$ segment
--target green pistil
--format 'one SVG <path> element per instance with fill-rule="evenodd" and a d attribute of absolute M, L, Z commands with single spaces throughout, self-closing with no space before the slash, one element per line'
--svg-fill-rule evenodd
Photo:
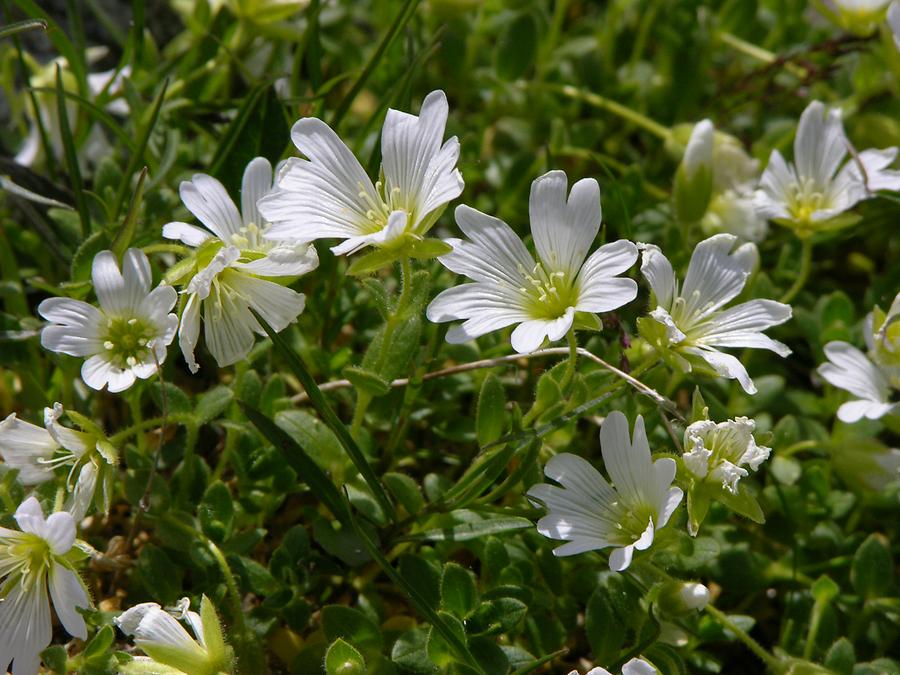
<path fill-rule="evenodd" d="M 531 271 L 519 263 L 518 270 L 526 284 L 518 289 L 532 300 L 531 308 L 535 315 L 541 318 L 556 319 L 563 315 L 569 307 L 574 307 L 577 300 L 577 294 L 563 271 L 558 271 L 547 273 L 539 261 Z"/>

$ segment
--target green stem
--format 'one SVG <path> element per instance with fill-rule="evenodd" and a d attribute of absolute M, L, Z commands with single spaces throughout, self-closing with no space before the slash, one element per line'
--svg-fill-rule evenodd
<path fill-rule="evenodd" d="M 573 379 L 576 370 L 578 355 L 578 345 L 574 325 L 570 329 L 567 335 L 569 350 L 569 354 L 563 378 L 560 383 L 560 389 L 565 395 Z"/>
<path fill-rule="evenodd" d="M 723 31 L 718 34 L 719 39 L 727 45 L 744 54 L 767 64 L 775 63 L 778 59 L 777 55 L 770 51 L 746 41 L 726 31 Z M 807 71 L 803 68 L 791 62 L 785 62 L 784 66 L 787 71 L 801 79 L 805 79 L 808 75 Z"/>
<path fill-rule="evenodd" d="M 555 91 L 572 99 L 582 101 L 594 107 L 605 110 L 644 129 L 662 140 L 668 140 L 671 134 L 670 129 L 641 113 L 612 100 L 591 92 L 568 85 L 546 85 Z"/>
<path fill-rule="evenodd" d="M 188 426 L 194 422 L 193 416 L 185 413 L 170 413 L 165 419 L 161 416 L 141 421 L 109 437 L 111 443 L 117 446 L 131 436 L 139 433 L 160 426 L 165 421 L 181 424 Z"/>
<path fill-rule="evenodd" d="M 813 245 L 810 237 L 801 239 L 801 253 L 800 268 L 797 276 L 793 284 L 780 300 L 783 303 L 789 303 L 803 288 L 809 276 L 811 268 Z"/>
<path fill-rule="evenodd" d="M 763 661 L 770 670 L 776 673 L 780 673 L 784 671 L 784 665 L 779 659 L 771 654 L 766 650 L 754 639 L 734 622 L 723 612 L 710 604 L 706 606 L 705 611 L 709 614 L 724 628 L 731 632 L 755 654 L 759 658 Z"/>
<path fill-rule="evenodd" d="M 143 415 L 141 405 L 142 391 L 143 389 L 139 384 L 129 392 L 128 401 L 134 427 L 142 427 L 143 423 Z M 146 438 L 142 435 L 138 435 L 136 440 L 138 449 L 142 454 L 146 454 L 147 450 Z"/>

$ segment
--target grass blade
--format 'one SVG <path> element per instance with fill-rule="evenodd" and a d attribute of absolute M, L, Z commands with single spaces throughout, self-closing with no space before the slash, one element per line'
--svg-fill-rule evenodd
<path fill-rule="evenodd" d="M 238 402 L 244 413 L 254 425 L 281 453 L 290 466 L 328 508 L 341 523 L 351 527 L 350 509 L 347 502 L 327 475 L 292 437 L 261 412 L 244 402 Z"/>
<path fill-rule="evenodd" d="M 122 226 L 116 235 L 111 245 L 111 249 L 120 261 L 132 240 L 136 229 L 137 218 L 137 214 L 139 210 L 144 189 L 144 183 L 148 173 L 148 168 L 145 166 L 141 172 L 139 179 L 131 200 L 129 208 Z"/>
<path fill-rule="evenodd" d="M 1 39 L 24 32 L 32 30 L 47 30 L 48 26 L 47 22 L 41 19 L 27 19 L 10 24 L 0 28 L 0 39 Z"/>
<path fill-rule="evenodd" d="M 376 475 L 346 427 L 333 410 L 305 366 L 283 337 L 272 329 L 263 318 L 254 312 L 255 317 L 271 339 L 275 347 L 286 360 L 291 370 L 300 381 L 307 393 L 310 401 L 324 421 L 336 435 L 352 461 L 371 490 L 375 498 L 393 523 L 397 521 L 396 512 L 393 505 Z"/>
<path fill-rule="evenodd" d="M 114 214 L 116 218 L 120 215 L 126 194 L 132 177 L 141 163 L 151 135 L 156 123 L 169 83 L 168 77 L 164 82 L 151 111 L 150 116 L 145 127 L 140 135 L 136 152 L 132 154 L 121 182 L 117 196 Z"/>
<path fill-rule="evenodd" d="M 66 100 L 62 80 L 61 68 L 57 64 L 56 73 L 56 83 L 57 105 L 61 135 L 63 143 L 67 169 L 71 181 L 76 207 L 80 218 L 82 238 L 86 238 L 91 230 L 90 215 L 83 190 L 83 182 L 78 163 L 77 153 L 71 131 L 66 108 Z"/>
<path fill-rule="evenodd" d="M 69 67 L 76 76 L 78 83 L 79 93 L 87 94 L 86 65 L 84 59 L 84 53 L 78 50 L 68 38 L 65 31 L 33 0 L 12 0 L 20 9 L 31 18 L 40 20 L 47 24 L 47 37 L 60 54 L 66 58 Z"/>
<path fill-rule="evenodd" d="M 330 121 L 332 128 L 336 129 L 347 112 L 355 99 L 379 64 L 385 53 L 414 14 L 420 0 L 407 0 L 403 7 L 396 17 L 383 39 L 367 62 L 363 70 L 348 92 L 337 107 Z"/>

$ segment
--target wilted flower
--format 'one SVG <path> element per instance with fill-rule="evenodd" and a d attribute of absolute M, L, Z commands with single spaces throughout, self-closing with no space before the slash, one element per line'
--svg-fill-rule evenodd
<path fill-rule="evenodd" d="M 68 512 L 53 513 L 45 519 L 40 504 L 34 497 L 30 497 L 17 508 L 15 518 L 21 531 L 0 528 L 0 646 L 0 671 L 6 672 L 12 662 L 13 675 L 36 675 L 40 665 L 40 654 L 51 642 L 50 598 L 60 622 L 69 634 L 83 640 L 87 638 L 86 624 L 76 608 L 89 609 L 90 602 L 82 581 L 66 559 L 75 541 L 75 522 Z"/>
<path fill-rule="evenodd" d="M 900 409 L 900 403 L 891 403 L 889 399 L 891 394 L 891 384 L 884 370 L 874 363 L 862 352 L 851 344 L 840 341 L 832 341 L 825 345 L 824 350 L 828 362 L 819 366 L 818 372 L 829 383 L 858 397 L 841 405 L 836 414 L 841 421 L 852 423 L 864 418 L 876 419 Z"/>
<path fill-rule="evenodd" d="M 684 434 L 684 451 L 683 459 L 685 466 L 695 479 L 712 481 L 719 484 L 733 494 L 737 493 L 738 481 L 749 474 L 748 468 L 754 472 L 770 456 L 771 448 L 757 445 L 752 433 L 755 429 L 755 421 L 746 417 L 737 417 L 725 422 L 717 423 L 710 420 L 701 420 L 694 422 L 687 427 Z"/>
<path fill-rule="evenodd" d="M 622 666 L 621 675 L 657 675 L 658 671 L 655 667 L 645 660 L 638 658 L 632 658 Z M 607 670 L 599 666 L 591 669 L 584 674 L 586 675 L 613 675 Z M 573 670 L 567 675 L 579 675 L 577 670 Z"/>
<path fill-rule="evenodd" d="M 212 603 L 204 596 L 201 602 L 200 614 L 189 610 L 189 601 L 184 597 L 171 612 L 163 610 L 158 604 L 150 602 L 139 604 L 127 610 L 115 619 L 116 625 L 125 633 L 133 637 L 136 645 L 149 656 L 152 662 L 192 675 L 215 675 L 232 672 L 233 656 L 231 648 L 226 644 L 219 621 Z M 145 667 L 146 661 L 140 660 L 130 670 L 127 663 L 123 672 L 149 672 Z M 179 621 L 186 621 L 197 638 L 192 638 Z"/>
<path fill-rule="evenodd" d="M 314 247 L 307 242 L 285 238 L 277 244 L 265 238 L 270 226 L 259 213 L 257 202 L 272 189 L 272 168 L 265 158 L 257 157 L 248 164 L 243 174 L 240 213 L 221 182 L 203 173 L 194 175 L 192 181 L 181 182 L 180 195 L 185 205 L 207 229 L 180 222 L 167 223 L 163 229 L 163 237 L 179 240 L 196 249 L 194 256 L 175 267 L 168 275 L 176 281 L 185 281 L 188 300 L 182 312 L 179 341 L 183 355 L 192 373 L 199 369 L 194 353 L 199 336 L 202 313 L 207 346 L 220 366 L 230 365 L 246 357 L 255 342 L 254 333 L 266 335 L 250 310 L 257 312 L 275 331 L 281 331 L 297 318 L 305 306 L 305 295 L 267 279 L 273 277 L 297 277 L 318 267 L 318 258 Z"/>
<path fill-rule="evenodd" d="M 44 428 L 19 419 L 14 412 L 0 423 L 0 454 L 8 467 L 19 470 L 18 478 L 24 486 L 34 485 L 53 479 L 55 467 L 70 466 L 68 478 L 69 494 L 66 509 L 78 521 L 84 517 L 94 500 L 98 483 L 101 488 L 99 495 L 99 506 L 104 512 L 108 510 L 111 498 L 113 474 L 108 469 L 118 463 L 118 453 L 97 427 L 78 416 L 88 426 L 88 431 L 80 431 L 63 426 L 58 420 L 65 413 L 61 404 L 56 403 L 44 409 Z"/>
<path fill-rule="evenodd" d="M 631 267 L 637 259 L 637 248 L 632 242 L 621 240 L 604 245 L 588 257 L 588 252 L 600 228 L 601 214 L 599 186 L 594 179 L 584 179 L 574 184 L 567 200 L 567 178 L 563 171 L 552 171 L 533 181 L 530 198 L 530 221 L 538 257 L 537 263 L 507 223 L 466 206 L 456 208 L 457 223 L 470 240 L 448 239 L 454 251 L 438 258 L 445 267 L 475 281 L 442 291 L 426 309 L 430 321 L 441 322 L 465 319 L 464 323 L 451 329 L 446 336 L 450 343 L 460 343 L 514 324 L 511 340 L 513 348 L 520 353 L 533 352 L 547 337 L 552 341 L 562 339 L 573 326 L 598 329 L 601 325 L 595 314 L 613 310 L 633 300 L 637 293 L 637 284 L 631 279 L 616 276 Z"/>
<path fill-rule="evenodd" d="M 657 246 L 643 244 L 641 271 L 653 290 L 651 306 L 655 305 L 649 316 L 638 320 L 641 335 L 665 357 L 669 357 L 683 370 L 689 373 L 696 364 L 706 364 L 722 377 L 737 379 L 747 393 L 754 394 L 756 389 L 745 368 L 737 358 L 719 351 L 717 347 L 765 348 L 783 356 L 792 353 L 787 346 L 764 335 L 762 330 L 786 322 L 791 316 L 790 305 L 766 299 L 756 299 L 725 309 L 721 309 L 740 293 L 757 261 L 758 253 L 753 243 L 744 243 L 732 252 L 737 237 L 727 234 L 718 234 L 699 243 L 694 250 L 684 282 L 680 288 L 671 264 Z"/>
<path fill-rule="evenodd" d="M 586 460 L 573 454 L 564 453 L 551 457 L 544 470 L 546 475 L 561 485 L 539 484 L 528 490 L 528 497 L 534 504 L 543 506 L 549 511 L 537 524 L 538 531 L 549 538 L 566 540 L 570 542 L 555 549 L 554 554 L 561 556 L 577 554 L 590 550 L 614 547 L 609 559 L 610 570 L 622 571 L 630 565 L 634 550 L 645 550 L 653 544 L 655 531 L 665 526 L 683 496 L 682 489 L 672 486 L 676 468 L 675 460 L 668 458 L 652 460 L 642 417 L 638 416 L 635 423 L 633 441 L 629 437 L 629 426 L 625 414 L 614 410 L 605 419 L 600 430 L 601 452 L 613 486 Z"/>
<path fill-rule="evenodd" d="M 442 143 L 449 109 L 444 91 L 432 91 L 424 100 L 419 116 L 389 109 L 382 130 L 382 179 L 373 184 L 357 159 L 329 126 L 317 118 L 303 118 L 294 124 L 291 134 L 294 144 L 307 159 L 291 158 L 279 173 L 276 190 L 260 202 L 260 212 L 273 224 L 266 236 L 275 240 L 292 239 L 313 240 L 329 238 L 344 239 L 331 250 L 338 255 L 352 253 L 366 246 L 398 250 L 406 244 L 422 239 L 436 221 L 449 201 L 459 196 L 465 183 L 456 167 L 460 144 L 455 136 Z"/>
<path fill-rule="evenodd" d="M 808 236 L 815 231 L 839 228 L 855 222 L 855 217 L 841 216 L 860 201 L 871 198 L 876 190 L 900 190 L 900 172 L 886 169 L 897 157 L 897 148 L 871 149 L 856 154 L 845 163 L 850 145 L 844 133 L 839 108 L 827 109 L 820 101 L 812 101 L 802 114 L 794 143 L 794 164 L 788 164 L 777 150 L 773 150 L 756 195 L 756 205 L 761 215 L 796 230 L 799 236 Z"/>
<path fill-rule="evenodd" d="M 38 307 L 38 312 L 51 323 L 41 331 L 41 343 L 46 349 L 78 357 L 88 357 L 80 371 L 87 386 L 100 390 L 107 386 L 110 392 L 121 392 L 132 386 L 137 378 L 146 379 L 152 376 L 165 360 L 167 348 L 176 333 L 178 317 L 170 311 L 178 298 L 173 288 L 161 285 L 151 291 L 152 276 L 148 259 L 140 249 L 130 249 L 125 253 L 121 271 L 112 251 L 101 251 L 93 259 L 92 278 L 100 309 L 80 300 L 58 297 L 43 300 Z"/>

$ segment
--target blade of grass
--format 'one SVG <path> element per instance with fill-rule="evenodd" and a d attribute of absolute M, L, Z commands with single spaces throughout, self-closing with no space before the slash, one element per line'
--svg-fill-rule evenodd
<path fill-rule="evenodd" d="M 346 427 L 331 407 L 305 366 L 294 351 L 290 347 L 282 335 L 274 331 L 262 317 L 253 311 L 254 316 L 273 342 L 276 349 L 286 360 L 290 369 L 299 380 L 306 391 L 312 404 L 324 421 L 336 435 L 352 461 L 371 490 L 375 498 L 393 523 L 397 520 L 395 509 L 376 475 Z"/>
<path fill-rule="evenodd" d="M 140 134 L 137 146 L 137 152 L 132 153 L 120 184 L 116 200 L 114 214 L 117 219 L 120 214 L 132 177 L 142 162 L 146 163 L 143 158 L 152 132 L 155 126 L 169 83 L 168 77 L 163 83 L 162 87 L 155 101 L 146 125 Z"/>
<path fill-rule="evenodd" d="M 352 527 L 349 506 L 335 485 L 326 474 L 292 437 L 262 413 L 243 401 L 239 401 L 239 405 L 252 424 L 280 451 L 287 462 L 296 472 L 301 480 L 307 483 L 312 491 L 343 525 Z"/>
<path fill-rule="evenodd" d="M 120 124 L 110 114 L 94 103 L 75 92 L 64 91 L 64 96 L 69 99 L 77 103 L 87 110 L 88 114 L 98 121 L 102 123 L 124 143 L 130 152 L 137 152 L 137 147 L 129 135 L 122 129 Z M 46 93 L 44 92 L 56 93 L 56 89 L 47 87 L 27 88 L 31 93 Z"/>
<path fill-rule="evenodd" d="M 0 29 L 0 39 L 1 39 L 32 30 L 47 30 L 48 26 L 47 22 L 41 19 L 27 19 L 4 26 Z"/>
<path fill-rule="evenodd" d="M 32 0 L 12 0 L 29 17 L 43 21 L 48 25 L 47 34 L 48 38 L 60 54 L 65 57 L 71 70 L 75 75 L 78 82 L 79 93 L 87 94 L 86 65 L 83 52 L 79 52 L 68 38 L 66 34 L 52 18 Z"/>
<path fill-rule="evenodd" d="M 330 121 L 332 128 L 337 129 L 341 121 L 348 111 L 353 102 L 379 64 L 385 53 L 414 14 L 420 0 L 407 0 L 380 43 L 367 62 L 362 72 L 337 107 Z"/>
<path fill-rule="evenodd" d="M 136 229 L 137 217 L 144 189 L 144 183 L 148 173 L 148 169 L 145 165 L 141 172 L 124 221 L 121 228 L 116 235 L 111 245 L 111 249 L 118 259 L 121 259 L 132 240 Z"/>
<path fill-rule="evenodd" d="M 446 623 L 429 603 L 391 564 L 365 530 L 359 524 L 350 511 L 350 521 L 356 533 L 373 559 L 390 579 L 406 593 L 417 612 L 431 624 L 440 634 L 453 650 L 457 658 L 479 673 L 485 672 L 477 660 L 473 657 L 466 644 L 461 641 L 456 634 Z"/>
<path fill-rule="evenodd" d="M 83 190 L 83 182 L 78 163 L 77 153 L 72 136 L 66 109 L 66 100 L 62 80 L 62 69 L 57 65 L 56 72 L 56 83 L 57 107 L 61 134 L 69 177 L 71 181 L 74 198 L 80 221 L 82 238 L 86 238 L 91 230 L 90 215 Z"/>

